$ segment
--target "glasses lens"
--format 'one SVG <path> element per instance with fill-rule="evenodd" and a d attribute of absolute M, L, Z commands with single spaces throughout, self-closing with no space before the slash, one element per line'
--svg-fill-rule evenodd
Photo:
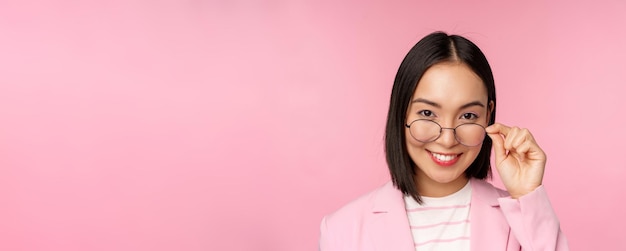
<path fill-rule="evenodd" d="M 456 129 L 456 136 L 458 141 L 462 144 L 468 146 L 475 146 L 480 145 L 483 141 L 485 137 L 485 129 L 481 125 L 475 124 L 461 124 Z"/>
<path fill-rule="evenodd" d="M 417 120 L 412 122 L 410 126 L 410 133 L 412 137 L 418 141 L 426 143 L 433 141 L 440 135 L 441 128 L 438 124 L 432 121 L 428 120 Z"/>

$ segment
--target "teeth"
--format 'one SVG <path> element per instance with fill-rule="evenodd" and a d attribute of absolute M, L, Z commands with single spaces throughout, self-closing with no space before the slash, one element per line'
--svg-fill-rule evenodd
<path fill-rule="evenodd" d="M 434 153 L 431 154 L 436 158 L 441 161 L 449 161 L 455 158 L 456 157 L 458 156 L 456 155 L 445 155 Z"/>

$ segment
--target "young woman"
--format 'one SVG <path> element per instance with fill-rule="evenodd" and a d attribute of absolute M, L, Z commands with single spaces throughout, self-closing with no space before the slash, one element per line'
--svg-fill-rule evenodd
<path fill-rule="evenodd" d="M 483 53 L 474 43 L 460 36 L 437 32 L 424 37 L 408 53 L 399 68 L 392 91 L 385 135 L 385 149 L 391 179 L 389 183 L 351 202 L 323 219 L 321 224 L 320 251 L 380 250 L 407 251 L 426 250 L 568 250 L 568 244 L 542 185 L 546 156 L 528 130 L 495 123 L 496 105 L 495 85 L 491 69 Z M 496 167 L 507 191 L 500 190 L 485 181 L 491 174 L 490 158 L 492 145 L 494 150 Z"/>

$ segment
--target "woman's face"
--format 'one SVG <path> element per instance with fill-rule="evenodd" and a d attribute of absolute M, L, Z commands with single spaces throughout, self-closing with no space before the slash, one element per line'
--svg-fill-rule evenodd
<path fill-rule="evenodd" d="M 454 128 L 461 124 L 468 123 L 476 123 L 487 127 L 489 116 L 488 110 L 492 109 L 492 104 L 488 103 L 487 91 L 483 82 L 466 64 L 455 62 L 444 62 L 432 66 L 424 74 L 419 82 L 411 100 L 407 114 L 406 125 L 417 119 L 423 119 L 435 121 L 443 128 Z M 457 191 L 465 185 L 467 181 L 464 173 L 480 152 L 482 142 L 476 146 L 466 146 L 457 141 L 453 130 L 444 129 L 436 140 L 426 143 L 420 142 L 411 136 L 410 129 L 406 128 L 406 138 L 408 154 L 417 166 L 416 175 L 417 190 L 422 196 L 437 197 L 448 195 Z"/>

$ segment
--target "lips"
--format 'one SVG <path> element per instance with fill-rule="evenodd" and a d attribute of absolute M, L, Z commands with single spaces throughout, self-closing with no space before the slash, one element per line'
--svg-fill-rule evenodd
<path fill-rule="evenodd" d="M 436 153 L 428 151 L 432 158 L 434 162 L 441 166 L 450 166 L 456 163 L 459 159 L 459 157 L 463 154 L 448 154 Z"/>

